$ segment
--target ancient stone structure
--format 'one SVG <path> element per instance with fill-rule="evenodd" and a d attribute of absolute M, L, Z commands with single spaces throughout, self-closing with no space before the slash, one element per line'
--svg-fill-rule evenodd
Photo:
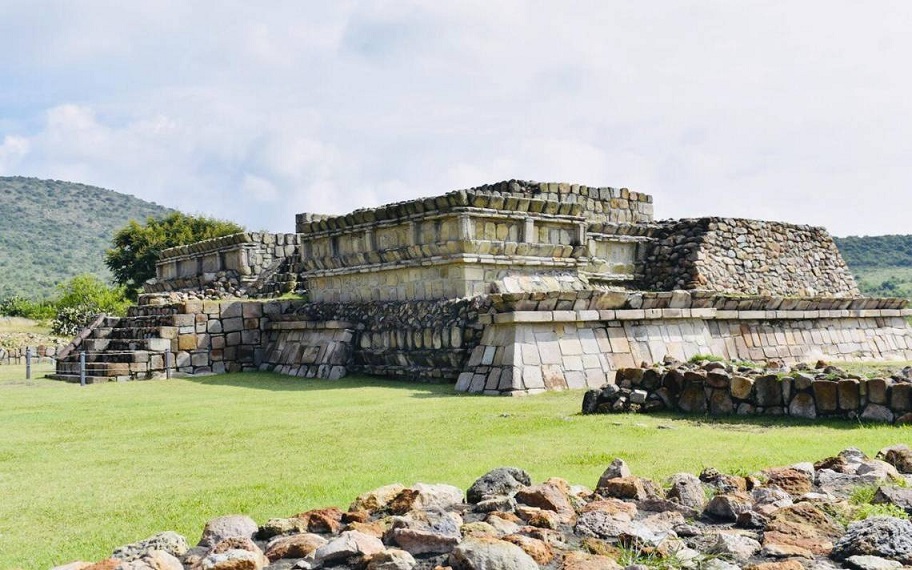
<path fill-rule="evenodd" d="M 102 378 L 155 376 L 163 373 L 164 349 L 170 350 L 177 371 L 195 373 L 262 369 L 306 377 L 335 378 L 354 372 L 456 383 L 457 390 L 491 394 L 529 394 L 551 389 L 597 387 L 613 380 L 615 370 L 672 356 L 682 360 L 703 352 L 733 359 L 912 359 L 912 333 L 905 320 L 911 313 L 900 299 L 864 299 L 829 235 L 823 229 L 770 222 L 715 218 L 654 222 L 651 196 L 622 189 L 514 180 L 337 216 L 297 215 L 295 234 L 245 233 L 164 251 L 146 293 L 125 319 L 109 319 L 83 334 L 79 344 Z M 290 290 L 306 290 L 307 301 L 267 300 Z M 61 377 L 74 374 L 76 348 L 58 366 Z"/>

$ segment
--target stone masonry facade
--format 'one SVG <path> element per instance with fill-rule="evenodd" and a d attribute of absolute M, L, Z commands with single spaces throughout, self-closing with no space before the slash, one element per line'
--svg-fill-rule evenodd
<path fill-rule="evenodd" d="M 901 300 L 863 298 L 829 234 L 821 228 L 762 221 L 716 218 L 655 222 L 651 196 L 625 189 L 515 180 L 334 216 L 298 214 L 294 234 L 245 233 L 164 251 L 139 303 L 126 318 L 102 320 L 79 336 L 58 366 L 59 376 L 72 378 L 77 353 L 84 350 L 102 379 L 161 376 L 167 349 L 173 370 L 190 373 L 270 370 L 301 377 L 332 378 L 357 373 L 455 383 L 457 390 L 489 394 L 527 394 L 556 389 L 598 387 L 613 380 L 616 370 L 670 357 L 685 360 L 696 354 L 713 354 L 733 359 L 912 359 L 912 331 L 905 321 L 912 313 Z M 291 290 L 305 294 L 302 300 L 273 299 Z"/>

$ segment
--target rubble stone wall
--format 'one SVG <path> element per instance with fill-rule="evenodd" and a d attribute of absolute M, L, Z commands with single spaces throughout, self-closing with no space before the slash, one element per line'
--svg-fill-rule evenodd
<path fill-rule="evenodd" d="M 854 279 L 831 238 L 824 228 L 763 221 L 721 218 L 703 218 L 673 221 L 656 233 L 656 239 L 645 259 L 643 287 L 650 290 L 700 289 L 749 295 L 768 295 L 856 297 L 860 294 Z"/>

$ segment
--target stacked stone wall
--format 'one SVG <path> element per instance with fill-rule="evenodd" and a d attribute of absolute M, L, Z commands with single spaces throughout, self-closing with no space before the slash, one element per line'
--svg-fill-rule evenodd
<path fill-rule="evenodd" d="M 296 280 L 285 275 L 293 271 L 300 244 L 300 238 L 296 234 L 247 232 L 203 241 L 193 244 L 167 249 L 162 252 L 156 266 L 156 278 L 145 283 L 143 288 L 146 293 L 159 293 L 177 291 L 206 293 L 208 297 L 233 296 L 270 296 L 287 292 L 295 287 Z"/>
<path fill-rule="evenodd" d="M 638 412 L 671 411 L 717 415 L 785 415 L 810 419 L 821 417 L 835 417 L 912 424 L 912 380 L 903 373 L 875 378 L 866 378 L 849 374 L 835 367 L 821 365 L 816 369 L 803 365 L 794 370 L 771 370 L 718 362 L 710 362 L 702 365 L 692 364 L 659 365 L 620 369 L 612 382 L 598 390 L 591 391 L 585 398 L 584 413 Z"/>
<path fill-rule="evenodd" d="M 717 218 L 702 218 L 670 222 L 656 233 L 657 237 L 645 259 L 642 288 L 653 290 L 700 289 L 749 295 L 833 296 L 840 297 L 860 295 L 854 278 L 842 258 L 833 240 L 824 228 L 753 220 Z"/>

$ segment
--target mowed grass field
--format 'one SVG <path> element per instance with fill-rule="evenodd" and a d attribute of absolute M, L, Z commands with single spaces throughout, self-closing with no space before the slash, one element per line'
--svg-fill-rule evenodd
<path fill-rule="evenodd" d="M 109 555 L 114 547 L 172 529 L 196 542 L 207 519 L 230 513 L 246 513 L 259 522 L 323 506 L 346 507 L 357 494 L 388 483 L 445 482 L 465 488 L 491 468 L 509 464 L 527 469 L 538 482 L 554 475 L 591 487 L 614 457 L 626 459 L 635 474 L 662 479 L 678 471 L 698 472 L 708 465 L 736 474 L 802 460 L 817 460 L 854 445 L 871 454 L 887 444 L 912 441 L 912 428 L 842 422 L 816 423 L 758 418 L 717 420 L 629 415 L 580 416 L 581 392 L 552 393 L 522 399 L 455 395 L 450 385 L 425 385 L 361 377 L 338 381 L 306 380 L 259 373 L 98 385 L 83 387 L 46 380 L 24 381 L 24 367 L 0 366 L 0 568 L 43 568 L 78 559 L 93 561 Z"/>

